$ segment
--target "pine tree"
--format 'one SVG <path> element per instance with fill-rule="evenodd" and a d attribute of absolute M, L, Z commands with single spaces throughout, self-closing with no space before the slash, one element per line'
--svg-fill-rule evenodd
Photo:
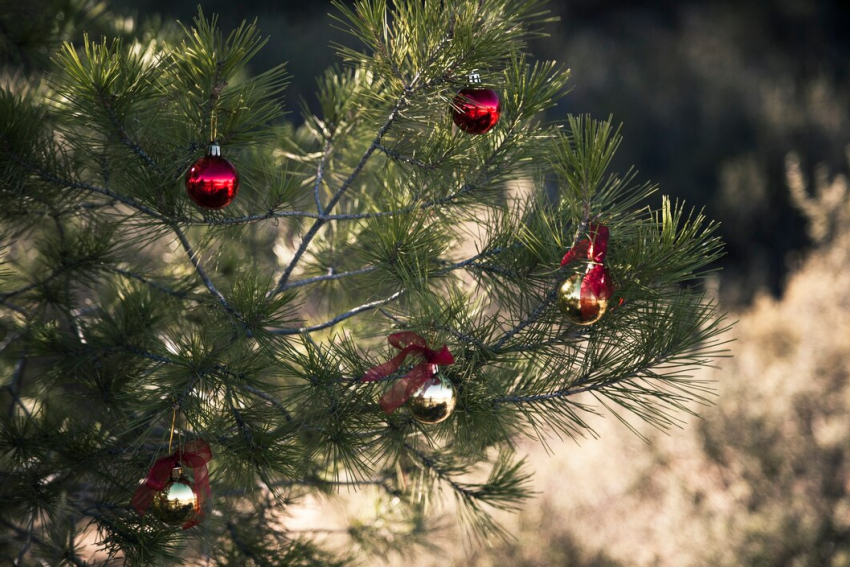
<path fill-rule="evenodd" d="M 318 115 L 305 108 L 303 126 L 295 128 L 282 116 L 281 101 L 288 79 L 283 65 L 252 77 L 244 69 L 265 42 L 255 25 L 244 23 L 226 37 L 201 13 L 179 39 L 87 39 L 59 50 L 46 85 L 8 86 L 0 94 L 0 210 L 2 214 L 2 404 L 0 520 L 6 533 L 0 556 L 23 565 L 174 564 L 199 559 L 222 565 L 349 565 L 363 556 L 410 552 L 431 544 L 438 493 L 451 493 L 470 536 L 503 536 L 490 511 L 518 509 L 530 496 L 529 472 L 515 451 L 515 439 L 594 435 L 586 417 L 601 408 L 625 422 L 634 415 L 662 429 L 672 427 L 710 395 L 710 386 L 690 376 L 721 353 L 723 321 L 697 284 L 722 253 L 713 222 L 653 194 L 654 185 L 608 171 L 621 136 L 614 123 L 581 116 L 546 125 L 539 118 L 566 93 L 570 71 L 552 62 L 529 63 L 525 50 L 548 18 L 542 0 L 363 1 L 336 5 L 337 19 L 362 45 L 337 47 L 343 63 L 317 79 Z M 212 499 L 202 523 L 183 531 L 131 509 L 129 501 L 156 459 L 196 438 L 210 444 Z M 445 344 L 455 361 L 438 369 L 457 394 L 457 410 L 442 424 L 424 424 L 403 407 L 387 415 L 377 400 L 422 360 L 411 355 L 396 372 L 367 383 L 362 377 L 398 353 L 386 337 L 401 331 L 417 333 L 435 350 Z M 397 504 L 389 516 L 346 530 L 356 553 L 339 553 L 287 528 L 287 509 L 310 493 L 333 494 L 343 488 L 370 488 Z M 616 290 L 607 314 L 590 326 L 575 325 L 558 310 L 558 288 L 585 260 L 560 266 L 562 256 L 602 225 L 611 230 L 607 266 Z M 238 169 L 242 188 L 230 206 L 216 212 L 193 205 L 183 186 L 187 171 L 214 139 Z M 475 69 L 501 95 L 502 115 L 496 127 L 482 136 L 465 133 L 451 123 L 453 100 Z M 82 539 L 94 533 L 101 555 L 92 558 Z"/>

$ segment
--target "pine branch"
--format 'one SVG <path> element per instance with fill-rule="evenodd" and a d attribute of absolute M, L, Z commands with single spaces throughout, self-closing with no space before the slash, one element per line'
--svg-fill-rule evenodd
<path fill-rule="evenodd" d="M 203 106 L 203 113 L 200 122 L 203 125 L 210 124 L 216 111 L 216 106 L 221 96 L 224 89 L 227 85 L 227 80 L 222 78 L 222 72 L 225 61 L 221 59 L 216 62 L 210 84 L 212 85 L 207 100 Z M 211 139 L 213 136 L 213 132 L 210 132 Z"/>
<path fill-rule="evenodd" d="M 315 283 L 327 281 L 333 281 L 350 277 L 371 273 L 377 270 L 378 268 L 374 266 L 367 266 L 362 268 L 345 272 L 328 274 L 323 276 L 318 276 L 304 279 L 288 283 L 283 287 L 282 291 Z"/>
<path fill-rule="evenodd" d="M 90 567 L 89 563 L 83 560 L 76 555 L 73 550 L 64 550 L 48 542 L 37 535 L 32 528 L 25 530 L 12 523 L 0 517 L 0 522 L 9 529 L 16 533 L 19 538 L 23 538 L 27 544 L 21 548 L 21 553 L 14 565 L 22 565 L 22 559 L 29 547 L 29 542 L 33 542 L 46 549 L 51 549 L 58 553 L 63 559 L 78 567 Z"/>
<path fill-rule="evenodd" d="M 108 196 L 115 202 L 119 202 L 162 222 L 170 225 L 176 223 L 201 226 L 228 226 L 253 223 L 278 218 L 287 218 L 294 217 L 315 219 L 319 226 L 331 221 L 344 221 L 365 220 L 408 213 L 419 207 L 426 208 L 446 204 L 469 192 L 474 186 L 465 186 L 454 195 L 420 205 L 413 204 L 397 210 L 368 213 L 331 215 L 327 209 L 316 213 L 291 210 L 271 210 L 266 213 L 258 213 L 240 217 L 222 218 L 206 218 L 174 217 L 163 214 L 131 198 L 102 187 L 88 183 L 64 179 L 19 158 L 13 154 L 9 154 L 12 158 L 44 180 L 63 187 L 81 190 Z M 108 204 L 90 204 L 87 208 L 92 209 L 109 205 Z M 354 177 L 350 177 L 348 182 L 349 186 Z"/>
<path fill-rule="evenodd" d="M 14 290 L 0 294 L 0 300 L 4 300 L 15 297 L 42 286 L 48 283 L 59 276 L 68 268 L 63 266 L 62 268 L 55 270 L 47 277 L 39 281 L 28 284 Z"/>
<path fill-rule="evenodd" d="M 240 314 L 232 307 L 224 296 L 215 286 L 207 274 L 196 253 L 183 232 L 178 226 L 174 225 L 171 228 L 180 241 L 196 271 L 212 295 L 218 300 L 228 313 L 246 328 L 247 326 L 242 319 Z"/>
<path fill-rule="evenodd" d="M 564 332 L 559 335 L 544 341 L 522 345 L 523 344 L 498 349 L 498 353 L 516 353 L 540 351 L 541 349 L 562 344 L 567 340 L 573 340 L 581 337 L 590 332 L 587 328 L 578 327 Z"/>
<path fill-rule="evenodd" d="M 50 275 L 36 282 L 21 287 L 12 291 L 0 294 L 0 303 L 30 318 L 30 314 L 24 309 L 8 301 L 8 298 L 14 297 L 25 293 L 34 289 L 42 288 L 50 282 L 59 277 L 78 268 L 86 263 L 86 261 L 96 259 L 93 255 L 92 257 L 84 257 L 73 263 L 63 265 L 59 268 L 55 269 Z M 154 282 L 134 272 L 106 265 L 98 265 L 95 269 L 118 274 L 134 279 L 162 292 L 178 298 L 184 299 L 188 298 L 189 293 L 177 291 L 156 282 Z"/>
<path fill-rule="evenodd" d="M 325 221 L 344 220 L 357 220 L 370 218 L 370 214 L 358 215 L 332 215 L 300 211 L 282 210 L 272 210 L 266 213 L 232 218 L 213 218 L 195 219 L 187 217 L 174 217 L 163 214 L 145 205 L 130 197 L 125 196 L 106 188 L 89 183 L 62 178 L 10 152 L 6 154 L 23 167 L 36 175 L 43 180 L 62 187 L 81 190 L 106 196 L 114 202 L 119 202 L 166 224 L 171 225 L 178 223 L 194 225 L 221 226 L 245 224 L 277 218 L 299 217 L 316 219 Z M 107 203 L 87 204 L 88 209 L 92 209 L 110 205 Z M 4 136 L 0 132 L 0 140 L 5 140 Z"/>
<path fill-rule="evenodd" d="M 490 170 L 499 163 L 499 159 L 514 140 L 516 133 L 515 129 L 511 127 L 506 132 L 499 145 L 495 147 L 479 168 L 473 181 L 466 182 L 458 189 L 449 195 L 412 204 L 395 211 L 376 213 L 376 217 L 409 213 L 415 210 L 425 210 L 450 204 L 470 194 L 477 189 L 489 183 L 497 177 L 497 173 Z"/>
<path fill-rule="evenodd" d="M 14 159 L 44 180 L 63 187 L 87 191 L 108 196 L 114 201 L 119 202 L 162 222 L 171 225 L 175 223 L 202 226 L 228 226 L 258 222 L 265 220 L 294 217 L 315 219 L 318 228 L 328 222 L 365 220 L 405 214 L 418 209 L 424 210 L 449 204 L 468 194 L 476 188 L 490 181 L 492 176 L 483 175 L 474 182 L 465 184 L 454 193 L 440 198 L 411 204 L 396 210 L 367 213 L 343 214 L 331 215 L 327 209 L 316 213 L 291 210 L 272 210 L 268 212 L 228 218 L 208 218 L 172 217 L 159 212 L 131 198 L 92 184 L 62 178 L 11 155 Z M 494 165 L 498 156 L 508 142 L 510 134 L 482 166 L 482 172 Z M 346 189 L 357 175 L 349 177 Z M 275 295 L 283 291 L 281 288 Z M 361 160 L 364 166 L 366 161 Z M 98 207 L 105 204 L 97 204 Z"/>
<path fill-rule="evenodd" d="M 313 219 L 325 222 L 355 220 L 365 220 L 398 214 L 405 211 L 392 211 L 381 213 L 342 214 L 332 215 L 302 211 L 288 210 L 272 210 L 266 213 L 258 213 L 240 217 L 194 218 L 182 217 L 169 219 L 173 222 L 179 222 L 184 224 L 202 226 L 232 226 L 242 224 L 248 224 L 278 218 L 304 218 Z"/>
<path fill-rule="evenodd" d="M 285 420 L 288 422 L 292 420 L 292 415 L 280 401 L 270 394 L 245 382 L 249 379 L 245 374 L 231 370 L 225 365 L 221 364 L 217 364 L 212 367 L 213 370 L 240 380 L 239 387 L 249 393 L 268 401 L 283 414 Z M 180 366 L 190 368 L 183 362 L 175 359 L 149 352 L 130 346 L 125 346 L 123 349 L 134 354 L 153 361 L 164 364 Z M 194 373 L 193 379 L 189 382 L 178 397 L 176 401 L 181 406 L 182 402 L 186 395 L 192 391 L 197 383 L 206 373 L 204 370 L 192 369 Z"/>
<path fill-rule="evenodd" d="M 289 488 L 302 486 L 323 489 L 333 488 L 335 489 L 368 487 L 373 486 L 381 488 L 389 494 L 397 496 L 398 490 L 389 485 L 392 475 L 386 475 L 378 478 L 368 479 L 342 480 L 328 480 L 316 477 L 309 477 L 294 479 L 279 480 L 268 485 L 269 489 L 280 488 Z M 222 496 L 243 496 L 247 494 L 250 489 L 225 491 Z"/>
<path fill-rule="evenodd" d="M 231 538 L 234 543 L 241 554 L 250 559 L 262 567 L 273 567 L 271 563 L 268 562 L 253 551 L 244 541 L 239 534 L 236 525 L 232 522 L 228 521 L 226 525 Z"/>
<path fill-rule="evenodd" d="M 148 166 L 152 167 L 160 174 L 164 176 L 165 172 L 156 162 L 137 142 L 133 141 L 114 109 L 108 95 L 103 89 L 98 87 L 96 90 L 98 100 L 103 107 L 116 130 L 119 141 L 126 146 Z"/>
<path fill-rule="evenodd" d="M 540 317 L 557 297 L 558 293 L 558 287 L 556 284 L 540 304 L 524 319 L 510 329 L 493 345 L 492 350 L 499 351 L 504 344 L 524 329 L 538 320 Z M 582 185 L 581 202 L 582 200 L 582 217 L 573 239 L 572 248 L 577 245 L 590 221 L 590 202 L 591 194 L 586 185 Z M 562 265 L 558 271 L 557 284 L 560 280 L 566 268 Z"/>
<path fill-rule="evenodd" d="M 352 172 L 341 185 L 322 212 L 324 215 L 328 215 L 352 183 L 361 172 L 385 134 L 390 128 L 397 118 L 400 110 L 407 100 L 408 92 L 406 91 L 399 98 L 382 127 L 379 130 L 375 138 L 362 156 Z M 303 238 L 291 261 L 280 278 L 275 289 L 270 292 L 269 298 L 281 293 L 291 274 L 301 257 L 306 251 L 312 240 L 326 221 L 320 218 L 316 220 Z"/>
<path fill-rule="evenodd" d="M 636 360 L 624 360 L 618 364 L 613 357 L 615 342 L 596 336 L 597 343 L 587 345 L 581 372 L 564 387 L 557 390 L 540 392 L 539 388 L 546 385 L 546 377 L 540 380 L 523 382 L 520 391 L 490 400 L 494 408 L 504 404 L 513 404 L 519 407 L 553 403 L 583 392 L 596 392 L 609 398 L 627 410 L 657 427 L 666 427 L 674 423 L 666 411 L 670 409 L 693 413 L 686 404 L 694 400 L 705 403 L 707 390 L 689 379 L 687 373 L 708 363 L 709 359 L 725 354 L 719 347 L 725 343 L 716 338 L 729 328 L 722 326 L 722 319 L 712 321 L 713 308 L 711 304 L 692 303 L 693 297 L 679 304 L 666 305 L 654 313 L 642 328 L 636 329 L 637 335 L 630 338 L 624 336 L 618 346 Z M 560 427 L 557 421 L 563 417 L 575 421 L 575 415 L 569 412 L 562 416 L 560 406 L 551 405 L 546 417 Z M 645 345 L 647 341 L 656 345 L 657 352 L 645 354 L 633 351 L 633 345 Z M 659 367 L 666 369 L 666 374 L 652 370 Z M 555 369 L 555 374 L 570 370 L 566 369 Z"/>
<path fill-rule="evenodd" d="M 307 327 L 271 330 L 271 334 L 284 335 L 290 335 L 313 332 L 325 329 L 356 315 L 391 302 L 398 298 L 405 290 L 401 290 L 387 298 L 363 304 L 337 316 L 323 323 Z M 290 283 L 283 289 L 288 289 L 319 282 L 335 280 L 374 272 L 379 268 L 368 266 L 360 269 L 331 275 L 319 276 Z M 434 275 L 443 275 L 459 269 L 470 268 L 481 268 L 474 263 L 478 259 L 499 254 L 503 252 L 506 248 L 496 248 L 475 255 L 465 260 L 454 263 L 435 271 Z"/>
<path fill-rule="evenodd" d="M 1 304 L 25 317 L 28 320 L 32 319 L 32 314 L 25 309 L 3 298 L 0 298 L 0 304 Z"/>
<path fill-rule="evenodd" d="M 549 401 L 568 397 L 582 393 L 596 391 L 618 383 L 641 377 L 651 368 L 666 361 L 667 356 L 659 356 L 646 366 L 609 380 L 604 380 L 585 387 L 585 385 L 593 378 L 594 372 L 588 372 L 577 380 L 571 387 L 543 394 L 529 395 L 510 395 L 494 399 L 492 403 L 494 407 L 504 403 L 523 404 L 531 404 Z"/>
<path fill-rule="evenodd" d="M 479 259 L 498 255 L 506 251 L 508 247 L 496 247 L 474 255 L 466 259 L 449 265 L 445 268 L 442 269 L 436 272 L 442 274 L 462 268 L 473 267 L 481 267 L 474 264 Z"/>
<path fill-rule="evenodd" d="M 200 372 L 195 372 L 191 380 L 186 384 L 177 397 L 174 403 L 178 408 L 182 408 L 184 401 L 189 394 L 193 392 L 198 383 L 201 379 L 204 373 Z"/>
<path fill-rule="evenodd" d="M 400 114 L 401 109 L 405 106 L 413 95 L 421 88 L 418 84 L 425 69 L 433 63 L 448 43 L 449 38 L 444 38 L 423 68 L 418 71 L 410 82 L 405 85 L 404 91 L 399 97 L 385 122 L 378 131 L 372 142 L 366 150 L 352 172 L 340 186 L 323 211 L 325 215 L 329 214 L 363 169 L 375 151 L 380 146 L 384 136 L 390 129 Z M 301 243 L 294 256 L 280 278 L 277 287 L 271 293 L 271 297 L 281 292 L 298 262 L 315 236 L 326 221 L 318 218 L 303 238 Z M 423 87 L 427 88 L 433 86 L 434 82 L 429 80 Z"/>
<path fill-rule="evenodd" d="M 489 348 L 485 343 L 470 335 L 444 325 L 435 325 L 434 329 L 446 332 L 465 343 L 473 345 L 482 350 L 488 350 Z"/>
<path fill-rule="evenodd" d="M 512 272 L 506 271 L 496 267 L 486 266 L 475 264 L 475 261 L 481 258 L 501 253 L 504 249 L 498 248 L 483 253 L 475 255 L 463 261 L 451 264 L 447 261 L 442 260 L 438 260 L 439 263 L 446 264 L 446 267 L 435 271 L 435 275 L 442 275 L 458 269 L 465 268 L 499 272 L 505 274 L 516 275 Z M 289 283 L 283 287 L 283 291 L 298 287 L 320 282 L 331 281 L 372 273 L 380 269 L 376 266 L 367 266 L 358 269 L 345 272 L 330 274 L 308 278 Z"/>
<path fill-rule="evenodd" d="M 230 412 L 234 419 L 246 445 L 250 447 L 254 445 L 252 434 L 242 415 L 235 406 L 233 399 L 233 392 L 229 385 L 225 387 L 225 399 Z"/>
<path fill-rule="evenodd" d="M 386 482 L 392 478 L 389 474 L 379 478 L 371 479 L 349 480 L 340 481 L 340 480 L 331 481 L 327 480 L 319 480 L 313 481 L 307 480 L 283 481 L 280 483 L 276 483 L 276 486 L 294 486 L 298 485 L 323 487 L 321 486 L 348 487 L 357 487 L 370 486 L 387 487 Z"/>
<path fill-rule="evenodd" d="M 171 220 L 189 225 L 202 226 L 233 226 L 243 224 L 249 224 L 266 220 L 281 218 L 300 218 L 317 219 L 326 221 L 341 220 L 360 220 L 356 215 L 325 215 L 303 211 L 289 210 L 273 210 L 263 213 L 257 213 L 239 217 L 186 218 L 176 218 Z"/>
<path fill-rule="evenodd" d="M 466 183 L 452 194 L 436 199 L 419 202 L 415 202 L 395 210 L 363 213 L 329 214 L 323 211 L 316 213 L 292 210 L 271 210 L 265 213 L 258 213 L 237 217 L 196 218 L 182 217 L 168 217 L 164 215 L 156 217 L 168 223 L 178 223 L 195 226 L 231 226 L 243 224 L 249 224 L 279 218 L 304 218 L 313 219 L 323 224 L 334 221 L 350 221 L 369 220 L 407 214 L 417 210 L 425 210 L 450 204 L 467 195 L 476 189 L 492 180 L 495 176 L 481 176 L 474 182 Z M 497 156 L 495 151 L 492 158 L 484 164 L 492 167 Z"/>
<path fill-rule="evenodd" d="M 50 182 L 59 186 L 91 192 L 107 196 L 114 201 L 119 202 L 160 221 L 168 223 L 174 220 L 129 197 L 124 196 L 105 188 L 88 183 L 65 179 L 51 173 L 50 172 L 27 161 L 14 154 L 10 153 L 9 155 L 16 162 L 36 175 L 43 180 Z M 0 139 L 2 139 L 2 133 L 0 133 Z"/>
<path fill-rule="evenodd" d="M 453 479 L 451 475 L 438 464 L 437 461 L 422 451 L 413 446 L 409 442 L 405 442 L 404 447 L 410 452 L 415 455 L 418 460 L 425 466 L 436 474 L 439 478 L 447 483 L 455 491 L 460 494 L 465 498 L 475 498 L 476 494 L 471 490 Z"/>
<path fill-rule="evenodd" d="M 275 407 L 284 415 L 284 419 L 288 422 L 292 420 L 292 415 L 283 405 L 280 401 L 270 394 L 247 384 L 242 384 L 241 388 L 248 392 L 261 398 L 271 403 Z"/>
<path fill-rule="evenodd" d="M 350 533 L 350 529 L 346 528 L 338 528 L 334 529 L 326 528 L 306 528 L 302 529 L 284 529 L 285 533 L 292 534 L 321 534 L 325 535 L 330 534 L 346 534 Z"/>
<path fill-rule="evenodd" d="M 183 365 L 181 362 L 164 356 L 149 352 L 130 346 L 123 346 L 121 349 L 131 353 L 153 361 L 166 364 Z"/>
<path fill-rule="evenodd" d="M 496 351 L 500 351 L 502 346 L 509 340 L 528 326 L 536 322 L 539 318 L 557 297 L 558 290 L 556 286 L 553 290 L 548 293 L 544 299 L 527 317 L 503 334 L 503 336 L 492 345 L 491 350 Z"/>
<path fill-rule="evenodd" d="M 42 279 L 9 292 L 4 293 L 0 293 L 0 300 L 6 300 L 25 293 L 34 289 L 41 288 L 57 278 L 86 265 L 92 261 L 99 259 L 99 254 L 91 254 L 77 259 L 73 262 L 63 263 L 60 267 L 55 269 L 49 275 Z"/>
<path fill-rule="evenodd" d="M 306 327 L 270 330 L 269 333 L 277 335 L 292 335 L 305 333 L 309 333 L 325 329 L 333 326 L 340 322 L 366 311 L 372 310 L 385 305 L 399 298 L 406 290 L 400 290 L 386 298 L 370 302 L 351 309 L 323 323 Z"/>
<path fill-rule="evenodd" d="M 390 157 L 395 160 L 410 164 L 428 170 L 437 168 L 440 162 L 434 163 L 427 163 L 412 157 L 405 156 L 398 152 L 379 143 L 376 148 Z"/>
<path fill-rule="evenodd" d="M 453 478 L 454 474 L 463 474 L 469 471 L 467 466 L 454 464 L 450 460 L 442 463 L 435 457 L 429 456 L 406 441 L 403 446 L 409 451 L 427 468 L 435 473 L 437 477 L 449 484 L 466 509 L 461 509 L 461 515 L 470 514 L 469 519 L 478 524 L 479 527 L 499 533 L 501 529 L 483 512 L 482 505 L 499 506 L 509 510 L 517 510 L 520 501 L 529 497 L 530 493 L 526 483 L 531 476 L 521 471 L 523 461 L 510 463 L 510 453 L 500 453 L 487 482 L 480 484 L 469 484 L 458 482 Z M 442 456 L 452 458 L 447 452 Z"/>

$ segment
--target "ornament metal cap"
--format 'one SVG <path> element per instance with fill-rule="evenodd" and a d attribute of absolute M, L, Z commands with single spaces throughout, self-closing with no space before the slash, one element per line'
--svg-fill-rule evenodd
<path fill-rule="evenodd" d="M 171 478 L 176 481 L 180 479 L 183 474 L 183 468 L 181 465 L 177 464 L 172 470 L 171 474 Z"/>
<path fill-rule="evenodd" d="M 475 84 L 479 84 L 481 83 L 481 79 L 480 74 L 479 74 L 477 69 L 473 69 L 471 73 L 467 76 L 469 84 L 470 83 Z"/>
<path fill-rule="evenodd" d="M 209 145 L 208 152 L 208 156 L 220 156 L 221 152 L 219 144 L 217 142 L 213 142 Z"/>

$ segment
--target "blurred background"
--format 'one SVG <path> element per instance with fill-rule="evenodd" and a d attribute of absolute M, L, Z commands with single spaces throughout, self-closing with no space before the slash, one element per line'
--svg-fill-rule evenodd
<path fill-rule="evenodd" d="M 528 47 L 538 59 L 556 59 L 573 69 L 573 89 L 547 118 L 560 121 L 569 113 L 586 113 L 623 122 L 624 141 L 614 166 L 622 172 L 634 164 L 641 178 L 658 182 L 662 193 L 682 199 L 720 221 L 727 252 L 709 286 L 739 323 L 733 333 L 732 358 L 699 378 L 717 381 L 717 405 L 697 409 L 700 419 L 683 416 L 683 430 L 664 435 L 637 425 L 649 442 L 642 441 L 613 419 L 593 421 L 599 439 L 551 442 L 548 453 L 536 444 L 527 444 L 541 497 L 521 514 L 505 518 L 518 540 L 484 549 L 464 548 L 458 535 L 447 534 L 437 543 L 453 552 L 437 560 L 420 558 L 420 565 L 612 566 L 617 565 L 850 565 L 850 391 L 847 382 L 850 363 L 850 208 L 846 174 L 850 165 L 850 5 L 844 0 L 646 0 L 564 0 L 550 3 L 560 21 L 547 26 L 548 35 Z M 172 29 L 174 20 L 188 23 L 197 12 L 197 0 L 0 0 L 0 53 L 4 80 L 16 75 L 43 73 L 59 40 L 79 40 L 82 33 L 155 34 Z M 313 105 L 314 78 L 337 61 L 331 43 L 352 41 L 335 26 L 329 1 L 204 0 L 204 13 L 219 13 L 224 31 L 254 17 L 270 41 L 254 62 L 253 73 L 287 60 L 292 82 L 285 104 L 298 124 L 300 104 Z"/>

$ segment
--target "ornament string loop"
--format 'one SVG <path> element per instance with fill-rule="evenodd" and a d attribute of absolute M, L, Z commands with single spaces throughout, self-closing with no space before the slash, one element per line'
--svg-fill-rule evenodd
<path fill-rule="evenodd" d="M 139 514 L 143 516 L 152 503 L 155 493 L 164 489 L 170 478 L 174 468 L 180 466 L 192 468 L 193 472 L 194 491 L 198 500 L 198 512 L 181 528 L 185 530 L 197 524 L 204 518 L 204 504 L 211 496 L 207 465 L 212 459 L 212 452 L 208 444 L 200 438 L 187 443 L 175 452 L 165 457 L 158 459 L 151 468 L 145 481 L 136 491 L 131 501 L 131 506 L 136 509 Z"/>
<path fill-rule="evenodd" d="M 217 109 L 213 108 L 211 110 L 210 122 L 211 134 L 211 142 L 216 144 L 217 134 L 217 120 L 218 122 L 216 110 Z"/>
<path fill-rule="evenodd" d="M 168 452 L 171 453 L 172 451 L 172 445 L 177 418 L 177 414 L 179 406 L 175 401 L 172 406 L 172 419 L 168 447 Z M 179 447 L 179 438 L 178 440 L 178 449 Z"/>
<path fill-rule="evenodd" d="M 608 248 L 609 230 L 607 226 L 601 224 L 591 223 L 588 228 L 589 237 L 581 240 L 566 253 L 561 262 L 561 266 L 565 266 L 577 260 L 585 259 L 591 262 L 583 277 L 581 285 L 581 307 L 582 317 L 592 318 L 598 310 L 598 300 L 608 300 L 613 294 L 614 289 L 610 274 L 604 263 Z"/>
<path fill-rule="evenodd" d="M 388 415 L 406 402 L 409 398 L 433 376 L 436 366 L 447 366 L 454 363 L 454 357 L 445 344 L 438 350 L 431 349 L 424 338 L 414 332 L 402 332 L 388 335 L 389 344 L 400 351 L 396 356 L 384 363 L 369 369 L 360 380 L 366 382 L 376 381 L 389 376 L 400 369 L 408 355 L 416 353 L 424 359 L 400 379 L 383 395 L 379 401 L 380 406 Z"/>

